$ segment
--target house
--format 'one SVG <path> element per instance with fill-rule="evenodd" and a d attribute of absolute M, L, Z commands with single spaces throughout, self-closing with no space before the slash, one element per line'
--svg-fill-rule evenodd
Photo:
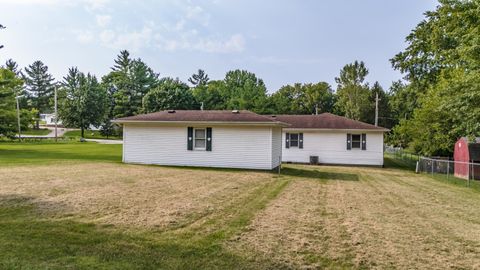
<path fill-rule="evenodd" d="M 113 122 L 123 124 L 123 161 L 127 163 L 156 164 L 162 165 L 240 168 L 270 170 L 278 167 L 281 163 L 281 137 L 282 128 L 288 125 L 268 116 L 262 116 L 246 110 L 223 111 L 199 110 L 170 110 L 122 118 Z"/>
<path fill-rule="evenodd" d="M 55 124 L 55 114 L 53 113 L 47 113 L 43 114 L 44 113 L 40 114 L 40 119 L 42 122 L 41 124 L 48 126 L 56 125 Z M 62 125 L 62 121 L 59 119 L 57 123 L 58 125 Z"/>
<path fill-rule="evenodd" d="M 455 143 L 454 154 L 454 175 L 457 177 L 467 179 L 475 179 L 480 180 L 480 137 L 470 140 L 466 137 L 462 137 Z M 470 163 L 479 163 L 479 164 L 474 166 Z"/>
<path fill-rule="evenodd" d="M 358 165 L 368 165 L 383 166 L 383 150 L 384 134 L 388 129 L 353 120 L 343 117 L 328 113 L 324 113 L 319 115 L 282 115 L 270 116 L 275 120 L 290 124 L 290 126 L 284 128 L 282 136 L 282 162 L 308 163 L 333 164 Z"/>

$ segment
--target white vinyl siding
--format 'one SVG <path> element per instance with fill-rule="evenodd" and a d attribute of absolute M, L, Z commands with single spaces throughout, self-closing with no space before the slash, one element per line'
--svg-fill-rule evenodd
<path fill-rule="evenodd" d="M 187 151 L 187 127 L 192 125 L 195 129 L 195 124 L 190 124 L 183 126 L 146 126 L 134 124 L 124 124 L 124 162 L 129 163 L 155 164 L 162 165 L 214 167 L 237 168 L 260 169 L 270 170 L 275 167 L 275 163 L 272 159 L 272 127 L 266 127 L 216 126 L 212 124 L 212 137 L 212 151 Z M 281 145 L 278 145 L 276 152 L 281 152 Z M 281 136 L 281 131 L 279 131 L 277 136 Z"/>
<path fill-rule="evenodd" d="M 275 168 L 281 165 L 282 149 L 282 132 L 281 128 L 272 128 L 272 168 Z"/>
<path fill-rule="evenodd" d="M 282 162 L 289 162 L 308 163 L 310 156 L 319 156 L 319 163 L 328 164 L 374 165 L 379 166 L 383 166 L 383 132 L 375 132 L 361 131 L 357 132 L 351 131 L 326 131 L 300 130 L 294 130 L 284 131 L 282 137 L 282 141 L 285 142 L 285 132 L 292 133 L 303 132 L 304 136 L 303 143 L 303 149 L 296 148 L 285 148 L 285 144 L 282 144 Z M 347 133 L 356 134 L 366 133 L 366 150 L 361 150 L 361 143 L 359 148 L 354 148 L 347 150 L 346 145 Z"/>

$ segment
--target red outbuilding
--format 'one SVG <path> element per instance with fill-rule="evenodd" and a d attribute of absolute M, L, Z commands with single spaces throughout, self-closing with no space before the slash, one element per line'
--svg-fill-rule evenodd
<path fill-rule="evenodd" d="M 480 179 L 480 141 L 480 137 L 475 138 L 474 140 L 470 140 L 466 137 L 462 137 L 456 142 L 454 152 L 454 161 L 455 159 L 454 173 L 456 177 L 467 179 Z M 479 163 L 479 164 L 474 166 L 469 163 Z"/>

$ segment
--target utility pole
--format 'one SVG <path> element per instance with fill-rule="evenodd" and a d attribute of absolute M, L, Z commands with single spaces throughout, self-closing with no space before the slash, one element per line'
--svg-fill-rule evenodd
<path fill-rule="evenodd" d="M 379 100 L 378 96 L 378 92 L 376 93 L 375 106 L 375 126 L 378 126 L 378 104 Z"/>
<path fill-rule="evenodd" d="M 19 100 L 20 96 L 16 95 L 16 100 L 17 116 L 18 132 L 18 137 L 21 142 L 21 124 L 20 113 Z"/>
<path fill-rule="evenodd" d="M 54 90 L 54 103 L 55 119 L 55 142 L 57 142 L 57 126 L 58 120 L 57 103 L 57 85 L 55 85 Z"/>

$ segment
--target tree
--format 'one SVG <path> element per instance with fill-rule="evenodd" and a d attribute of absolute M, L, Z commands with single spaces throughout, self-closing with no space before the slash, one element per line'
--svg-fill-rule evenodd
<path fill-rule="evenodd" d="M 193 74 L 188 80 L 194 87 L 203 86 L 204 86 L 208 83 L 209 79 L 208 75 L 206 74 L 204 70 L 200 69 L 199 69 L 196 74 Z"/>
<path fill-rule="evenodd" d="M 107 94 L 106 89 L 99 84 L 95 76 L 88 73 L 87 75 L 81 72 L 75 67 L 69 69 L 68 75 L 63 79 L 63 95 L 59 112 L 59 117 L 63 122 L 65 126 L 75 127 L 81 129 L 81 136 L 84 137 L 84 132 L 90 125 L 99 126 L 104 122 L 107 111 Z"/>
<path fill-rule="evenodd" d="M 208 110 L 220 110 L 226 108 L 226 101 L 224 96 L 221 95 L 224 93 L 225 83 L 221 80 L 217 80 L 215 81 L 210 81 L 204 85 L 199 85 L 193 89 L 193 95 L 195 99 L 198 104 L 203 104 L 203 109 Z"/>
<path fill-rule="evenodd" d="M 13 72 L 17 75 L 19 75 L 20 70 L 18 70 L 18 64 L 12 59 L 8 59 L 5 64 L 5 67 L 9 70 Z"/>
<path fill-rule="evenodd" d="M 312 114 L 332 111 L 335 99 L 333 92 L 329 84 L 325 82 L 321 82 L 314 84 L 310 83 L 304 84 L 297 83 L 292 86 L 291 85 L 283 86 L 276 92 L 270 98 L 273 104 L 275 113 L 282 114 Z"/>
<path fill-rule="evenodd" d="M 479 85 L 480 57 L 480 39 L 478 34 L 480 30 L 480 17 L 478 12 L 480 5 L 479 1 L 439 0 L 440 4 L 435 10 L 426 13 L 426 19 L 419 23 L 407 38 L 408 47 L 403 51 L 399 53 L 391 60 L 393 67 L 404 73 L 408 84 L 397 91 L 392 98 L 392 108 L 407 115 L 393 131 L 393 137 L 399 143 L 425 155 L 451 155 L 454 143 L 459 136 L 480 136 L 480 131 L 478 126 L 480 89 Z"/>
<path fill-rule="evenodd" d="M 27 92 L 29 101 L 32 107 L 37 109 L 40 113 L 51 112 L 52 108 L 50 101 L 53 95 L 54 87 L 52 83 L 54 79 L 51 74 L 48 73 L 48 68 L 42 61 L 36 61 L 31 65 L 24 69 L 26 74 L 24 77 Z"/>
<path fill-rule="evenodd" d="M 168 78 L 164 78 L 160 80 L 159 85 L 146 94 L 143 99 L 143 111 L 146 113 L 154 112 L 162 110 L 171 109 L 198 109 L 198 106 L 195 101 L 192 91 L 188 85 L 184 83 L 177 79 Z"/>
<path fill-rule="evenodd" d="M 21 79 L 17 77 L 15 73 L 9 70 L 4 68 L 0 68 L 0 134 L 7 136 L 11 136 L 16 130 L 16 122 L 15 99 L 15 94 L 14 92 L 17 87 L 23 83 Z"/>
<path fill-rule="evenodd" d="M 112 100 L 112 110 L 111 117 L 116 117 L 114 118 L 136 115 L 142 111 L 142 99 L 149 91 L 157 86 L 159 74 L 156 73 L 140 59 L 131 59 L 128 51 L 124 50 L 123 49 L 117 57 L 110 73 L 102 78 L 102 83 L 108 90 Z"/>
<path fill-rule="evenodd" d="M 222 90 L 222 95 L 226 102 L 225 109 L 242 109 L 251 110 L 260 113 L 264 113 L 266 109 L 264 105 L 267 101 L 266 88 L 262 79 L 257 78 L 255 74 L 244 70 L 235 70 L 227 72 L 224 80 L 225 86 Z"/>
<path fill-rule="evenodd" d="M 368 84 L 364 82 L 365 78 L 368 74 L 368 70 L 363 61 L 360 62 L 356 61 L 352 63 L 345 65 L 340 72 L 339 77 L 334 78 L 338 85 L 337 90 L 337 95 L 338 99 L 335 105 L 337 110 L 342 114 L 349 118 L 356 120 L 364 121 L 368 121 L 368 109 L 370 108 L 369 99 L 370 93 Z"/>

